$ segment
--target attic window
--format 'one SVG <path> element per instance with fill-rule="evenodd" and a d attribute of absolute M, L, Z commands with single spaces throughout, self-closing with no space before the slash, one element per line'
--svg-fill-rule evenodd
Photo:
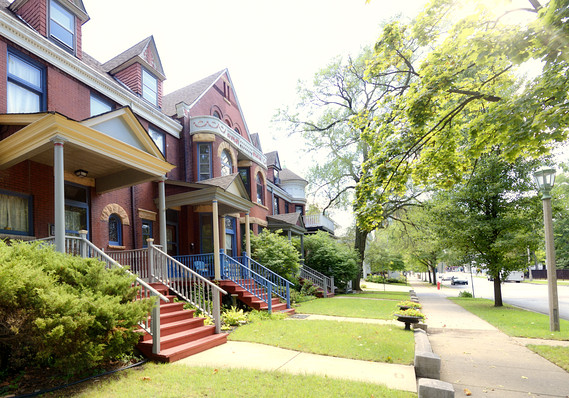
<path fill-rule="evenodd" d="M 154 105 L 158 106 L 158 81 L 156 77 L 148 72 L 147 70 L 143 69 L 142 72 L 142 97 Z"/>
<path fill-rule="evenodd" d="M 75 49 L 75 19 L 74 15 L 57 2 L 53 0 L 51 0 L 50 5 L 49 22 L 50 38 L 54 40 L 57 44 L 69 52 L 73 53 Z"/>

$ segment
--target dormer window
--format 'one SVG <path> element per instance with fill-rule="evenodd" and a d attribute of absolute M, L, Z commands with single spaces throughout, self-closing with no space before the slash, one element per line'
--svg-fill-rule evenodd
<path fill-rule="evenodd" d="M 142 97 L 154 105 L 158 106 L 158 79 L 153 75 L 146 70 L 144 68 L 142 71 Z"/>
<path fill-rule="evenodd" d="M 66 50 L 74 54 L 75 51 L 75 16 L 60 4 L 54 0 L 50 0 L 49 17 L 49 30 L 50 38 L 54 40 L 59 45 Z"/>

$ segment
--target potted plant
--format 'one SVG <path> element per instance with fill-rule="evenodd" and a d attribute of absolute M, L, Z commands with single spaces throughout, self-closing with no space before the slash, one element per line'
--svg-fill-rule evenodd
<path fill-rule="evenodd" d="M 401 309 L 399 310 L 416 309 L 421 309 L 422 307 L 422 305 L 420 303 L 411 301 L 410 300 L 406 300 L 398 303 L 397 306 Z"/>
<path fill-rule="evenodd" d="M 398 321 L 405 323 L 405 330 L 410 330 L 410 324 L 417 323 L 425 319 L 425 315 L 417 309 L 410 308 L 410 309 L 403 310 L 399 311 L 394 314 Z"/>

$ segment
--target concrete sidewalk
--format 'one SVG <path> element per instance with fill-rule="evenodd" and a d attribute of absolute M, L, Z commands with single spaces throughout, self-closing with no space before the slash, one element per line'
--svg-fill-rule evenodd
<path fill-rule="evenodd" d="M 244 342 L 228 341 L 227 343 L 181 360 L 175 363 L 179 365 L 242 368 L 249 368 L 267 371 L 280 371 L 293 374 L 325 376 L 335 378 L 381 384 L 393 389 L 417 392 L 415 373 L 413 366 L 356 360 L 305 353 L 280 348 L 266 345 Z"/>
<path fill-rule="evenodd" d="M 428 333 L 433 351 L 441 357 L 441 380 L 454 384 L 456 396 L 465 396 L 464 389 L 468 389 L 472 393 L 471 397 L 492 397 L 507 398 L 535 396 L 556 397 L 569 397 L 569 373 L 526 348 L 522 341 L 509 337 L 492 326 L 449 300 L 435 288 L 423 283 L 412 283 L 423 307 L 423 311 L 427 317 Z"/>

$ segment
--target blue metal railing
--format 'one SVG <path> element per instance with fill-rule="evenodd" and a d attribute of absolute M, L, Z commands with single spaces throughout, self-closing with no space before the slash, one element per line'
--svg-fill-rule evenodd
<path fill-rule="evenodd" d="M 287 305 L 287 308 L 290 308 L 290 287 L 294 286 L 294 284 L 249 257 L 244 252 L 244 256 L 236 257 L 236 260 L 259 275 L 266 279 L 275 285 L 274 294 L 286 301 Z"/>
<path fill-rule="evenodd" d="M 171 256 L 175 259 L 181 263 L 195 272 L 206 278 L 214 278 L 215 275 L 213 253 L 208 254 L 188 255 Z"/>
<path fill-rule="evenodd" d="M 221 262 L 221 272 L 223 277 L 232 281 L 268 304 L 268 312 L 272 313 L 272 293 L 276 291 L 277 286 L 273 283 L 238 261 L 222 252 L 220 256 Z"/>

